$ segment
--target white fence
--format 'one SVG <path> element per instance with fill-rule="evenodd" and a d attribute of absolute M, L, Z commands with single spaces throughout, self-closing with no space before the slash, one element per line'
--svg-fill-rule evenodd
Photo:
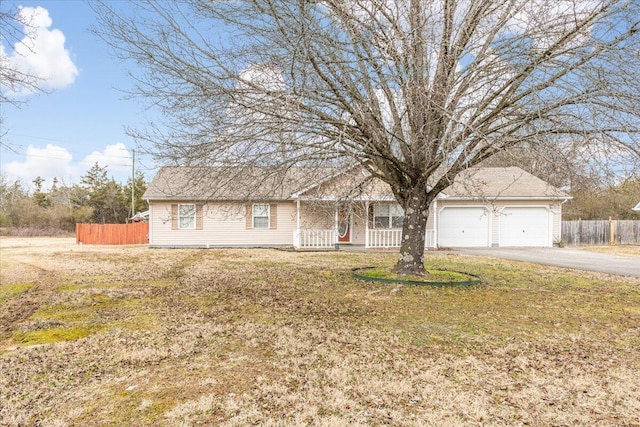
<path fill-rule="evenodd" d="M 334 248 L 337 241 L 335 229 L 301 229 L 299 230 L 294 230 L 294 246 L 297 248 Z M 372 229 L 368 230 L 368 237 L 366 247 L 371 248 L 393 248 L 400 247 L 402 235 L 402 229 Z M 435 247 L 435 230 L 427 230 L 425 238 L 425 247 Z"/>
<path fill-rule="evenodd" d="M 334 248 L 337 241 L 335 230 L 331 229 L 301 229 L 294 231 L 294 246 L 298 248 Z"/>
<path fill-rule="evenodd" d="M 368 247 L 384 247 L 382 248 L 401 247 L 402 229 L 370 229 L 369 232 Z M 425 237 L 425 247 L 436 247 L 435 238 L 435 230 L 427 230 Z"/>
<path fill-rule="evenodd" d="M 401 240 L 402 234 L 402 229 L 370 229 L 368 239 L 368 247 L 378 248 L 382 247 L 383 248 L 400 247 Z"/>

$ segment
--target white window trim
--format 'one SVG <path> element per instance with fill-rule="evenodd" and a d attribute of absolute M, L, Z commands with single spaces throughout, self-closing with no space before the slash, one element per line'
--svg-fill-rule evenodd
<path fill-rule="evenodd" d="M 196 204 L 190 203 L 192 204 L 179 204 L 178 207 L 178 229 L 185 230 L 195 230 L 196 228 L 197 216 L 197 209 Z M 188 206 L 192 207 L 193 211 L 192 220 L 192 226 L 188 227 L 184 227 L 182 224 L 182 220 L 183 218 L 187 218 L 187 216 L 183 216 L 181 212 L 181 207 L 183 206 Z"/>
<path fill-rule="evenodd" d="M 400 206 L 399 204 L 387 203 L 382 204 L 373 204 L 373 221 L 372 228 L 375 229 L 387 230 L 388 229 L 398 229 L 393 227 L 393 218 L 396 218 L 400 216 L 393 216 L 391 212 L 392 210 L 392 206 Z M 380 206 L 388 206 L 388 214 L 386 217 L 390 221 L 388 222 L 389 226 L 387 227 L 376 227 L 376 217 L 383 217 L 379 215 L 377 216 L 375 215 L 376 207 Z"/>
<path fill-rule="evenodd" d="M 270 208 L 270 204 L 266 203 L 257 203 L 252 205 L 252 228 L 255 229 L 269 229 L 270 227 L 270 219 L 271 215 Z M 256 223 L 255 222 L 256 218 L 265 218 L 263 217 L 256 217 L 255 212 L 255 207 L 258 206 L 266 206 L 267 210 L 267 219 L 266 226 L 264 226 L 256 227 Z"/>

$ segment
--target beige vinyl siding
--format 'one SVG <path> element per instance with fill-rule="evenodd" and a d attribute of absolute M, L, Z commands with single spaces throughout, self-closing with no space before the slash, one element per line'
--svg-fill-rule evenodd
<path fill-rule="evenodd" d="M 295 212 L 295 203 L 291 202 L 272 203 L 270 208 L 277 216 L 271 215 L 270 228 L 262 229 L 247 229 L 246 203 L 220 202 L 214 202 L 202 204 L 202 230 L 193 229 L 189 230 L 172 229 L 172 205 L 190 202 L 163 202 L 155 201 L 150 204 L 150 246 L 159 247 L 174 247 L 185 246 L 208 247 L 257 246 L 282 246 L 293 245 L 293 233 L 296 225 Z"/>
<path fill-rule="evenodd" d="M 436 204 L 435 200 L 434 202 L 432 202 L 429 208 L 429 211 L 427 221 L 426 229 L 429 230 L 434 230 L 435 228 L 436 223 L 435 214 L 436 210 L 435 208 Z"/>
<path fill-rule="evenodd" d="M 561 227 L 562 217 L 562 202 L 556 202 L 551 205 L 551 210 L 553 214 L 553 241 L 558 243 L 561 239 L 561 231 L 562 225 Z"/>

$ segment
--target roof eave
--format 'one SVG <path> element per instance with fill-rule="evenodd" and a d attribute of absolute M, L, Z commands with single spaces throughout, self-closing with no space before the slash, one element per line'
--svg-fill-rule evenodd
<path fill-rule="evenodd" d="M 563 200 L 569 200 L 574 198 L 571 196 L 567 196 L 563 195 L 561 196 L 446 196 L 439 199 L 442 200 L 498 200 L 500 201 L 505 200 L 550 200 L 554 201 Z"/>
<path fill-rule="evenodd" d="M 190 197 L 186 196 L 178 197 L 155 197 L 151 196 L 145 200 L 157 202 L 172 202 L 189 201 L 209 203 L 220 202 L 229 202 L 240 203 L 245 202 L 268 201 L 280 202 L 283 201 L 291 201 L 295 200 L 291 197 L 285 198 L 260 197 L 252 198 L 245 198 L 241 199 L 235 198 L 214 198 Z"/>

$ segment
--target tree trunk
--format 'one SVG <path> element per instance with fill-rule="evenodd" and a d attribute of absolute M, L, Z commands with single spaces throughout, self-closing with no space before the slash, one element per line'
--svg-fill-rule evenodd
<path fill-rule="evenodd" d="M 424 262 L 425 238 L 426 226 L 429 212 L 428 211 L 430 201 L 421 185 L 419 188 L 413 189 L 410 195 L 404 204 L 405 213 L 403 225 L 402 239 L 398 261 L 395 270 L 400 275 L 425 275 Z"/>

